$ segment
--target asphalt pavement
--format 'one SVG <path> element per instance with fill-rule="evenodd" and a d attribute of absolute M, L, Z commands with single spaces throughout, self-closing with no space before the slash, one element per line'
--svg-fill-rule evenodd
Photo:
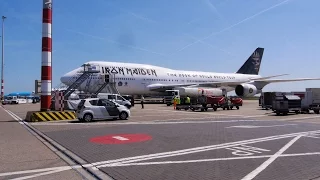
<path fill-rule="evenodd" d="M 174 111 L 172 107 L 167 107 L 161 104 L 155 105 L 148 105 L 142 110 L 138 105 L 131 109 L 132 117 L 127 120 L 100 121 L 88 123 L 80 123 L 76 120 L 72 121 L 42 122 L 28 124 L 62 147 L 73 153 L 83 160 L 82 166 L 88 168 L 93 172 L 103 173 L 107 177 L 114 179 L 259 179 L 317 179 L 320 175 L 320 167 L 318 163 L 320 159 L 320 132 L 319 115 L 313 114 L 303 114 L 284 116 L 276 116 L 269 111 L 258 109 L 256 102 L 249 101 L 239 110 L 198 112 L 180 111 Z M 21 170 L 35 170 L 38 175 L 42 168 L 56 167 L 49 172 L 55 175 L 70 179 L 81 178 L 78 167 L 64 171 L 62 167 L 70 167 L 63 160 L 33 136 L 22 125 L 12 118 L 10 122 L 15 130 L 27 133 L 20 135 L 25 137 L 24 142 L 31 142 L 29 149 L 38 152 L 26 153 L 23 158 L 33 159 L 35 165 L 22 168 L 14 168 L 23 162 L 12 161 L 13 169 L 4 169 L 0 172 L 12 173 Z M 14 106 L 6 106 L 7 112 L 2 117 L 10 118 L 9 114 L 17 114 L 22 120 L 25 114 L 24 109 L 36 109 L 38 105 L 18 105 Z M 3 137 L 8 141 L 15 133 L 7 127 Z M 17 137 L 12 140 L 16 148 L 28 149 L 23 142 L 21 146 Z M 42 164 L 48 156 L 62 164 Z M 20 153 L 7 149 L 2 149 L 9 153 L 4 157 Z M 42 156 L 34 157 L 32 156 L 40 152 Z M 6 148 L 2 142 L 0 148 Z M 46 151 L 33 147 L 41 147 Z M 66 175 L 62 173 L 72 173 L 72 175 Z"/>

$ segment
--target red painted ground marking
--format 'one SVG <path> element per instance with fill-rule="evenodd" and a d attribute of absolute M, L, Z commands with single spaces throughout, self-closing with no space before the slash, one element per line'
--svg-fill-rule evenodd
<path fill-rule="evenodd" d="M 91 138 L 90 141 L 90 142 L 100 144 L 123 144 L 139 142 L 147 141 L 152 139 L 153 138 L 149 135 L 145 134 L 114 134 L 112 135 L 100 136 Z"/>

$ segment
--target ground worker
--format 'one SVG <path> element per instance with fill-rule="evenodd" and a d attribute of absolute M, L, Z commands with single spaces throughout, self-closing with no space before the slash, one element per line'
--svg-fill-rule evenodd
<path fill-rule="evenodd" d="M 187 105 L 190 105 L 190 98 L 191 97 L 187 96 L 185 102 Z"/>
<path fill-rule="evenodd" d="M 173 101 L 174 111 L 176 108 L 177 100 L 176 95 L 173 99 Z"/>
<path fill-rule="evenodd" d="M 180 98 L 181 97 L 177 96 L 177 105 L 181 104 L 180 103 Z"/>
<path fill-rule="evenodd" d="M 142 94 L 141 99 L 141 106 L 143 110 L 144 108 L 144 96 Z"/>

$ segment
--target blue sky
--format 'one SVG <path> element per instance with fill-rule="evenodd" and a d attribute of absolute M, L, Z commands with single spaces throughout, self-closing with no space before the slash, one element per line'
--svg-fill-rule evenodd
<path fill-rule="evenodd" d="M 102 0 L 86 1 L 64 0 L 53 0 L 53 87 L 57 87 L 60 82 L 59 78 L 65 73 L 79 66 L 86 61 L 97 60 L 151 64 L 176 69 L 193 70 L 215 72 L 236 72 L 257 46 L 265 48 L 260 74 L 265 76 L 286 73 L 291 75 L 282 78 L 313 77 L 320 77 L 319 69 L 320 65 L 318 50 L 320 46 L 319 0 L 247 0 L 243 1 L 235 0 L 163 0 L 159 1 L 151 0 Z M 34 91 L 34 79 L 40 79 L 41 59 L 42 1 L 10 0 L 0 0 L 0 15 L 8 16 L 5 22 L 5 94 L 15 91 Z M 298 91 L 303 90 L 307 87 L 320 87 L 320 81 L 309 81 L 307 82 L 279 83 L 269 85 L 263 90 Z"/>

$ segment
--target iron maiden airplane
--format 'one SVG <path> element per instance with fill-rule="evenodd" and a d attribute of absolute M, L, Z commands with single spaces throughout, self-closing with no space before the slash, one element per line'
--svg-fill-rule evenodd
<path fill-rule="evenodd" d="M 117 62 L 93 61 L 88 62 L 84 64 L 89 64 L 100 72 L 93 75 L 81 84 L 78 90 L 83 91 L 87 91 L 93 93 L 99 88 L 99 84 L 103 84 L 104 75 L 108 74 L 113 76 L 120 94 L 141 95 L 164 95 L 166 90 L 178 89 L 186 94 L 193 94 L 203 90 L 209 94 L 218 95 L 235 90 L 236 94 L 241 97 L 249 97 L 254 95 L 260 93 L 265 86 L 271 83 L 284 82 L 314 80 L 320 80 L 320 78 L 277 79 L 270 79 L 272 78 L 285 75 L 286 74 L 265 77 L 259 76 L 259 72 L 264 49 L 259 47 L 252 54 L 236 73 L 221 73 L 194 71 L 177 70 L 156 66 L 144 64 L 125 63 Z M 83 73 L 83 67 L 80 67 L 67 73 L 60 78 L 61 82 L 69 86 Z M 101 93 L 107 92 L 106 87 Z"/>

